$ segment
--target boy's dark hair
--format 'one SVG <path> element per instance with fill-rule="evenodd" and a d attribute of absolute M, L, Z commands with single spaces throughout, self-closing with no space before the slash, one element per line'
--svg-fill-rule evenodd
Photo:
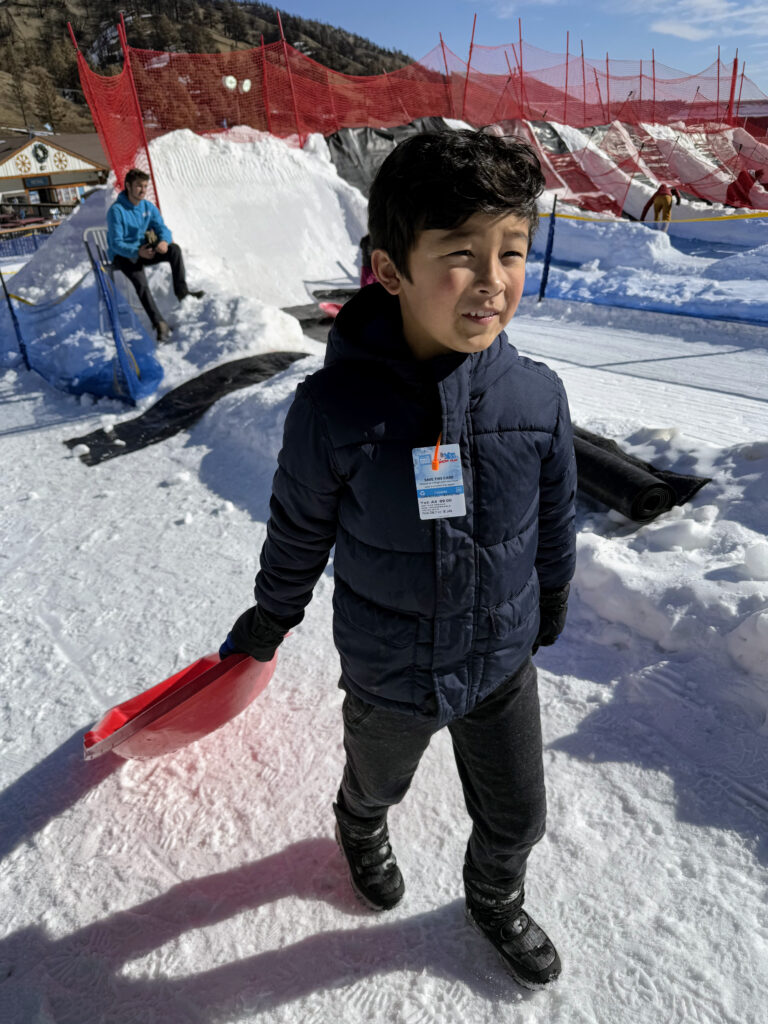
<path fill-rule="evenodd" d="M 135 181 L 149 181 L 150 177 L 148 173 L 137 168 L 132 168 L 125 174 L 124 185 L 125 189 Z"/>
<path fill-rule="evenodd" d="M 368 224 L 373 248 L 385 250 L 399 272 L 409 280 L 408 258 L 420 231 L 434 229 L 452 230 L 477 213 L 495 215 L 514 214 L 528 221 L 531 241 L 538 223 L 536 200 L 544 188 L 544 178 L 536 152 L 527 142 L 514 138 L 504 138 L 478 131 L 464 129 L 414 135 L 401 142 L 387 157 L 381 166 L 371 187 L 368 211 Z"/>

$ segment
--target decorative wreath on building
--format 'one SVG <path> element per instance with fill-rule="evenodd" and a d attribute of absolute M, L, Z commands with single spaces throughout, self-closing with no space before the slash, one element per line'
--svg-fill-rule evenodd
<path fill-rule="evenodd" d="M 16 165 L 20 172 L 26 173 L 32 170 L 32 163 L 26 153 L 22 153 L 16 157 Z"/>
<path fill-rule="evenodd" d="M 43 165 L 47 160 L 49 153 L 47 146 L 39 142 L 33 145 L 32 150 L 33 155 L 38 164 Z"/>
<path fill-rule="evenodd" d="M 64 170 L 68 165 L 68 155 L 60 151 L 55 151 L 53 158 L 53 163 L 58 170 Z"/>

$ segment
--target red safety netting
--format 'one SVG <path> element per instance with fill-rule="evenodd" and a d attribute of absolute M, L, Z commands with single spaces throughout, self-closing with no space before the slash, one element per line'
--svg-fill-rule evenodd
<path fill-rule="evenodd" d="M 739 200 L 736 205 L 754 205 L 749 196 L 755 170 L 768 167 L 768 147 L 754 138 L 761 122 L 768 125 L 768 99 L 734 63 L 730 67 L 718 60 L 698 75 L 686 75 L 652 61 L 593 61 L 581 55 L 548 53 L 523 42 L 494 47 L 472 46 L 466 62 L 441 44 L 419 62 L 384 76 L 350 77 L 325 68 L 282 41 L 247 50 L 210 54 L 167 53 L 130 48 L 121 34 L 127 61 L 121 74 L 110 79 L 93 73 L 79 54 L 80 76 L 98 131 L 119 183 L 130 165 L 152 169 L 146 141 L 179 128 L 210 135 L 240 124 L 302 143 L 313 132 L 328 135 L 344 127 L 389 127 L 432 116 L 459 118 L 476 125 L 546 121 L 579 127 L 615 125 L 603 138 L 602 149 L 616 166 L 595 158 L 593 151 L 543 154 L 548 177 L 585 208 L 620 212 L 628 175 L 648 172 L 705 199 Z M 659 138 L 645 126 L 671 125 L 710 140 L 699 163 L 689 158 L 688 149 Z M 743 139 L 735 145 L 733 127 L 738 123 Z"/>

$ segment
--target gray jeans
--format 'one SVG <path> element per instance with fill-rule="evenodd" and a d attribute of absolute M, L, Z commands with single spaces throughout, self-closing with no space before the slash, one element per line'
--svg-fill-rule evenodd
<path fill-rule="evenodd" d="M 464 876 L 466 885 L 478 884 L 511 891 L 524 879 L 527 856 L 545 831 L 546 803 L 543 773 L 541 728 L 536 669 L 530 658 L 517 672 L 466 715 L 448 724 L 467 809 L 473 824 L 465 856 Z M 339 793 L 340 805 L 360 819 L 377 819 L 405 796 L 419 762 L 436 728 L 436 723 L 372 705 L 347 692 L 343 707 L 346 764 Z"/>

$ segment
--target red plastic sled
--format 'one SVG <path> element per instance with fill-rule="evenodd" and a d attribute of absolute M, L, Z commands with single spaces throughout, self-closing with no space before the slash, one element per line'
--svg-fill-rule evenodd
<path fill-rule="evenodd" d="M 171 752 L 205 736 L 229 721 L 247 707 L 268 684 L 274 672 L 277 658 L 268 663 L 259 662 L 243 654 L 230 655 L 222 662 L 216 653 L 201 658 L 162 682 L 108 711 L 97 725 L 84 735 L 84 758 L 89 761 L 111 750 L 123 758 L 146 758 Z"/>

